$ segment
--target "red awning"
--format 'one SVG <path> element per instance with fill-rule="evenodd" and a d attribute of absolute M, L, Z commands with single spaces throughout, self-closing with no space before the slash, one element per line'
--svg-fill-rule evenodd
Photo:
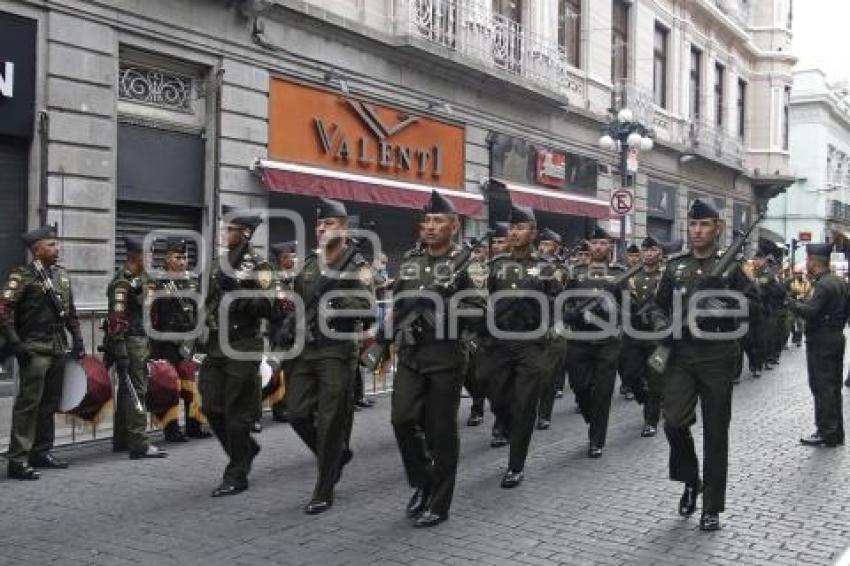
<path fill-rule="evenodd" d="M 482 214 L 483 197 L 477 194 L 356 174 L 289 163 L 264 160 L 260 160 L 252 167 L 261 171 L 263 182 L 270 191 L 309 196 L 319 196 L 348 201 L 362 202 L 410 209 L 421 210 L 430 199 L 431 192 L 435 189 L 450 200 L 460 214 L 470 217 L 480 218 Z"/>
<path fill-rule="evenodd" d="M 603 200 L 525 185 L 502 179 L 496 179 L 507 187 L 510 192 L 511 200 L 513 204 L 525 206 L 541 211 L 600 219 L 606 219 L 612 217 L 609 203 Z"/>

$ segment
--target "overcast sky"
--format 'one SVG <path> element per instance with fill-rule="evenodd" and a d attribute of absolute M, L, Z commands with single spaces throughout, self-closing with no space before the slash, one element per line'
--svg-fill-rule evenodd
<path fill-rule="evenodd" d="M 797 68 L 821 68 L 826 72 L 830 81 L 843 80 L 850 80 L 850 60 L 847 56 L 846 39 L 850 22 L 850 0 L 796 0 L 794 4 L 793 39 L 793 49 L 800 59 Z"/>

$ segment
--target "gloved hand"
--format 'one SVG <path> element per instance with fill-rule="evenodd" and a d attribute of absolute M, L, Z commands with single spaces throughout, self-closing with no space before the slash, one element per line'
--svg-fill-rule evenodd
<path fill-rule="evenodd" d="M 29 362 L 32 356 L 31 354 L 22 343 L 19 342 L 11 346 L 10 350 L 17 359 L 19 366 L 25 364 Z"/>
<path fill-rule="evenodd" d="M 219 287 L 224 291 L 232 291 L 237 289 L 238 285 L 237 280 L 233 278 L 228 276 L 221 270 L 217 275 L 217 282 Z"/>
<path fill-rule="evenodd" d="M 70 355 L 74 359 L 78 360 L 83 358 L 86 354 L 86 350 L 84 342 L 81 336 L 77 335 L 73 337 L 73 341 Z"/>

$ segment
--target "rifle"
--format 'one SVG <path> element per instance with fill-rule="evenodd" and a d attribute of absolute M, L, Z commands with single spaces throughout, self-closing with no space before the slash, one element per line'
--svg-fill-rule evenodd
<path fill-rule="evenodd" d="M 587 312 L 596 308 L 602 300 L 602 297 L 596 296 L 587 297 L 576 306 L 568 309 L 568 310 L 577 315 Z M 626 281 L 639 272 L 644 266 L 644 262 L 639 262 L 616 277 L 610 283 L 615 286 L 619 286 Z"/>
<path fill-rule="evenodd" d="M 56 315 L 63 323 L 67 324 L 67 318 L 68 314 L 65 308 L 61 298 L 52 281 L 40 260 L 35 259 L 32 263 L 36 276 L 40 280 L 52 307 Z"/>
<path fill-rule="evenodd" d="M 460 253 L 453 257 L 451 261 L 451 273 L 446 280 L 431 285 L 423 291 L 430 292 L 446 293 L 453 289 L 457 281 L 457 277 L 467 269 L 472 262 L 472 252 L 492 235 L 493 231 L 488 231 L 485 235 L 473 239 L 466 243 Z M 412 332 L 412 327 L 421 320 L 428 327 L 435 328 L 437 323 L 429 309 L 420 300 L 412 301 L 408 306 L 392 316 L 399 321 L 398 325 L 394 325 L 394 334 L 403 336 L 408 335 Z M 369 370 L 374 372 L 388 356 L 391 340 L 386 339 L 384 321 L 379 321 L 376 333 L 376 343 L 366 350 L 361 357 L 361 361 Z"/>
<path fill-rule="evenodd" d="M 755 227 L 760 223 L 765 213 L 760 211 L 756 218 L 744 231 L 737 235 L 733 242 L 724 252 L 711 271 L 708 275 L 710 277 L 722 277 L 736 260 L 737 256 L 743 248 Z M 661 374 L 665 371 L 672 349 L 670 343 L 661 343 L 655 349 L 647 362 L 651 369 Z M 687 304 L 684 304 L 682 312 L 682 320 L 687 320 Z"/>
<path fill-rule="evenodd" d="M 107 328 L 108 324 L 107 319 L 103 319 L 100 327 L 104 334 L 104 344 L 97 347 L 98 351 L 104 354 L 103 359 L 105 367 L 108 369 L 115 364 L 116 373 L 119 383 L 123 383 L 137 412 L 142 413 L 146 411 L 130 378 L 128 372 L 120 369 L 115 360 L 111 357 L 109 349 L 105 345 L 109 339 Z"/>
<path fill-rule="evenodd" d="M 164 285 L 167 294 L 177 300 L 181 315 L 187 325 L 195 326 L 191 314 L 194 310 L 191 304 L 182 297 L 173 279 L 166 279 Z M 190 360 L 193 356 L 195 348 L 195 340 L 185 340 L 180 343 L 179 350 L 180 355 L 185 359 Z"/>

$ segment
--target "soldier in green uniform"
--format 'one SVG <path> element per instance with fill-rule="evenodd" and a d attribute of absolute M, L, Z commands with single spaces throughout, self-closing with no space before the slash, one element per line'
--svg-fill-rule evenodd
<path fill-rule="evenodd" d="M 251 428 L 258 411 L 258 371 L 263 349 L 260 321 L 271 316 L 274 302 L 264 293 L 272 291 L 273 267 L 251 249 L 251 238 L 263 219 L 254 213 L 223 206 L 223 216 L 227 222 L 222 235 L 224 249 L 209 277 L 205 304 L 207 316 L 206 322 L 208 333 L 205 358 L 200 369 L 199 385 L 202 401 L 202 409 L 212 430 L 229 459 L 220 485 L 211 492 L 212 498 L 234 495 L 248 489 L 248 476 L 253 461 L 260 451 L 260 446 L 251 436 Z M 256 295 L 233 300 L 226 312 L 221 309 L 222 303 L 229 293 L 235 291 L 254 291 Z M 229 356 L 225 351 L 228 347 L 240 353 L 239 359 Z"/>
<path fill-rule="evenodd" d="M 286 241 L 273 244 L 269 247 L 276 258 L 278 277 L 275 282 L 276 291 L 281 294 L 279 300 L 283 301 L 287 312 L 292 308 L 290 302 L 285 299 L 285 294 L 292 291 L 293 280 L 297 271 L 297 241 Z M 286 402 L 284 398 L 272 404 L 272 419 L 277 422 L 290 422 L 286 409 Z M 290 364 L 283 364 L 286 373 Z"/>
<path fill-rule="evenodd" d="M 156 289 L 166 294 L 153 302 L 151 319 L 153 326 L 157 331 L 167 333 L 189 333 L 195 328 L 197 319 L 197 308 L 195 302 L 188 298 L 182 298 L 177 294 L 184 291 L 198 292 L 199 283 L 197 277 L 187 270 L 188 256 L 187 242 L 180 238 L 169 238 L 166 243 L 166 252 L 164 262 L 167 279 L 156 280 Z M 185 433 L 179 428 L 179 412 L 174 411 L 166 417 L 167 421 L 163 427 L 164 439 L 169 442 L 184 442 L 189 438 L 210 438 L 212 434 L 203 430 L 195 383 L 181 376 L 181 397 L 184 402 Z M 178 340 L 176 341 L 152 341 L 152 358 L 166 360 L 176 367 L 181 362 L 191 360 L 195 352 L 194 340 Z"/>
<path fill-rule="evenodd" d="M 567 300 L 565 312 L 565 321 L 570 327 L 572 336 L 576 337 L 578 332 L 587 335 L 571 341 L 567 350 L 567 363 L 570 381 L 581 413 L 588 425 L 588 457 L 600 458 L 606 441 L 610 407 L 616 379 L 621 343 L 619 335 L 605 332 L 588 318 L 591 313 L 605 320 L 611 319 L 616 327 L 619 323 L 617 310 L 610 311 L 604 302 L 582 312 L 577 309 L 586 297 Z M 587 265 L 575 267 L 566 283 L 567 290 L 575 289 L 604 291 L 619 304 L 621 300 L 624 283 L 618 285 L 612 281 L 626 270 L 620 265 L 609 262 L 612 249 L 611 236 L 598 225 L 587 239 L 590 247 L 590 259 Z"/>
<path fill-rule="evenodd" d="M 372 307 L 362 293 L 369 291 L 360 279 L 360 271 L 371 269 L 347 236 L 348 214 L 342 202 L 321 198 L 318 205 L 315 232 L 320 249 L 305 258 L 303 268 L 295 278 L 293 288 L 305 305 L 305 333 L 303 350 L 293 362 L 291 371 L 287 378 L 286 404 L 292 428 L 316 456 L 318 471 L 316 484 L 311 499 L 303 510 L 308 514 L 317 514 L 328 510 L 333 504 L 335 484 L 339 481 L 343 468 L 354 456 L 347 444 L 353 407 L 353 381 L 358 362 L 358 338 L 322 333 L 319 322 L 319 305 L 326 302 L 330 311 L 368 310 Z M 369 322 L 365 316 L 360 320 L 341 316 L 327 320 L 328 327 L 339 333 L 353 333 L 361 322 Z M 351 296 L 337 294 L 331 301 L 323 298 L 328 292 L 350 291 Z"/>
<path fill-rule="evenodd" d="M 479 375 L 477 353 L 469 351 L 469 359 L 465 369 L 464 386 L 472 400 L 469 417 L 466 422 L 467 426 L 477 426 L 483 423 L 484 408 L 486 393 L 486 380 L 484 375 Z M 487 246 L 481 242 L 472 252 L 473 259 L 467 268 L 467 274 L 472 284 L 476 289 L 483 290 L 486 286 L 488 268 Z"/>
<path fill-rule="evenodd" d="M 662 246 L 656 239 L 650 236 L 644 239 L 641 245 L 642 252 L 643 268 L 628 280 L 627 287 L 630 297 L 629 328 L 624 334 L 622 341 L 621 364 L 622 370 L 621 379 L 634 394 L 637 402 L 643 406 L 644 424 L 641 437 L 654 437 L 657 433 L 657 428 L 660 416 L 663 387 L 663 376 L 652 370 L 647 363 L 656 346 L 656 342 L 640 337 L 639 332 L 652 332 L 652 326 L 650 308 L 653 304 L 662 272 Z"/>
<path fill-rule="evenodd" d="M 59 247 L 54 226 L 45 226 L 22 235 L 23 241 L 34 258 L 30 264 L 13 269 L 9 274 L 0 299 L 0 337 L 4 338 L 8 349 L 17 359 L 19 366 L 19 390 L 12 409 L 12 422 L 7 456 L 9 477 L 22 480 L 37 480 L 40 476 L 36 468 L 65 469 L 69 465 L 51 453 L 54 441 L 54 415 L 58 408 L 61 395 L 67 345 L 66 329 L 72 336 L 71 354 L 72 358 L 81 358 L 86 353 L 75 308 L 70 281 L 66 271 L 58 265 Z"/>
<path fill-rule="evenodd" d="M 146 436 L 147 416 L 136 401 L 144 402 L 148 384 L 147 365 L 151 351 L 150 342 L 144 326 L 144 309 L 151 309 L 151 295 L 155 285 L 144 270 L 145 262 L 142 237 L 125 236 L 127 259 L 124 265 L 117 270 L 107 289 L 108 309 L 105 339 L 105 352 L 107 359 L 113 362 L 119 375 L 113 423 L 113 450 L 117 452 L 129 450 L 130 459 L 166 457 L 166 452 L 151 444 Z"/>
<path fill-rule="evenodd" d="M 491 309 L 496 328 L 489 328 L 493 338 L 488 353 L 492 366 L 488 377 L 491 400 L 502 432 L 509 440 L 510 448 L 508 468 L 501 481 L 502 488 L 514 488 L 524 480 L 523 472 L 529 445 L 535 424 L 545 356 L 552 300 L 563 288 L 556 279 L 554 266 L 536 254 L 533 246 L 538 232 L 533 209 L 513 205 L 510 220 L 510 254 L 495 257 L 491 262 L 488 280 L 488 308 Z M 548 302 L 538 300 L 533 293 L 542 293 Z M 516 333 L 525 335 L 515 338 Z"/>
<path fill-rule="evenodd" d="M 557 391 L 563 390 L 566 372 L 565 365 L 567 342 L 566 338 L 553 332 L 550 336 L 547 345 L 547 351 L 544 366 L 548 370 L 544 374 L 541 387 L 536 428 L 540 430 L 547 430 L 551 427 L 552 414 Z M 560 257 L 562 242 L 561 236 L 549 228 L 545 228 L 540 231 L 538 246 L 538 254 L 553 264 L 556 270 L 556 279 L 562 283 L 566 278 L 567 269 Z"/>
<path fill-rule="evenodd" d="M 674 339 L 666 371 L 663 408 L 664 428 L 670 447 L 669 471 L 672 480 L 686 483 L 679 505 L 679 513 L 687 517 L 695 512 L 698 495 L 702 491 L 704 495 L 700 529 L 710 531 L 720 529 L 719 513 L 724 511 L 728 463 L 728 431 L 731 414 L 732 391 L 738 344 L 734 337 L 726 340 L 719 336 L 708 339 L 694 336 L 689 328 L 684 328 L 680 339 Z M 733 263 L 723 276 L 712 276 L 711 272 L 720 257 L 717 240 L 724 227 L 717 211 L 710 205 L 696 198 L 687 214 L 690 251 L 668 261 L 659 286 L 656 301 L 665 318 L 672 317 L 674 300 L 682 300 L 685 306 L 696 290 L 733 290 L 744 294 L 748 305 L 757 299 L 757 294 L 737 263 Z M 704 432 L 704 465 L 702 482 L 700 478 L 699 462 L 690 428 L 696 421 L 695 409 L 700 401 Z M 732 333 L 737 327 L 737 319 L 730 317 L 702 318 L 698 323 L 701 332 Z M 656 321 L 654 328 L 663 326 Z"/>
<path fill-rule="evenodd" d="M 467 357 L 458 336 L 451 336 L 448 323 L 441 328 L 434 302 L 428 298 L 420 299 L 409 295 L 424 290 L 438 294 L 446 313 L 453 294 L 474 287 L 466 270 L 455 273 L 452 259 L 461 251 L 452 242 L 460 229 L 457 212 L 446 198 L 434 191 L 429 204 L 425 207 L 420 232 L 422 249 L 408 253 L 408 259 L 401 267 L 393 291 L 396 298 L 393 303 L 392 328 L 398 351 L 398 367 L 393 387 L 391 420 L 409 483 L 415 490 L 406 508 L 407 517 L 415 519 L 415 527 L 428 527 L 436 525 L 448 518 L 454 488 L 459 452 L 459 441 L 457 416 Z"/>
<path fill-rule="evenodd" d="M 799 440 L 803 445 L 833 447 L 844 444 L 842 401 L 843 362 L 845 345 L 844 328 L 847 320 L 848 304 L 848 291 L 846 281 L 830 272 L 829 262 L 832 246 L 828 244 L 807 244 L 806 269 L 813 282 L 811 296 L 804 302 L 794 300 L 790 307 L 793 312 L 805 319 L 806 356 L 810 390 L 814 400 L 816 432 Z"/>

